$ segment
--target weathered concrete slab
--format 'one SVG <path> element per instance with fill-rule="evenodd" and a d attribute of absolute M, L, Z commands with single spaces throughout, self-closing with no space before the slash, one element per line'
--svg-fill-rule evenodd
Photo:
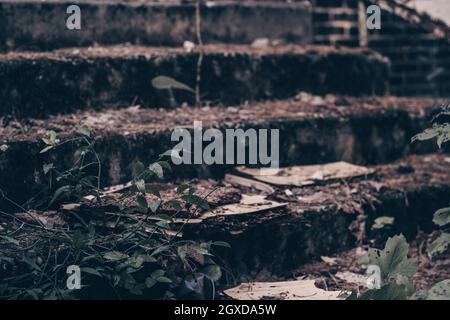
<path fill-rule="evenodd" d="M 62 140 L 74 137 L 77 126 L 84 124 L 92 127 L 98 137 L 96 149 L 101 159 L 104 186 L 125 182 L 131 178 L 132 161 L 139 159 L 145 163 L 151 163 L 162 153 L 173 147 L 177 143 L 169 141 L 172 131 L 176 126 L 192 127 L 194 121 L 203 121 L 203 128 L 218 128 L 223 131 L 227 128 L 280 129 L 280 159 L 282 166 L 297 164 L 312 164 L 345 160 L 357 164 L 368 164 L 385 163 L 399 158 L 410 152 L 436 150 L 435 142 L 410 145 L 410 138 L 428 125 L 428 115 L 437 101 L 432 99 L 382 98 L 357 98 L 330 96 L 323 98 L 302 94 L 297 99 L 282 101 L 250 104 L 242 107 L 184 108 L 173 110 L 135 109 L 109 110 L 101 112 L 90 111 L 40 120 L 29 119 L 19 122 L 4 117 L 0 133 L 0 173 L 1 189 L 19 202 L 44 189 L 37 182 L 42 181 L 42 164 L 52 162 L 61 166 L 69 166 L 73 159 L 74 145 L 68 144 L 50 156 L 38 154 L 45 144 L 41 141 L 47 130 L 54 130 Z M 225 165 L 185 165 L 175 168 L 175 177 L 222 177 L 225 171 L 232 168 Z"/>
<path fill-rule="evenodd" d="M 159 75 L 170 76 L 190 86 L 195 86 L 198 51 L 188 52 L 184 49 L 123 46 L 60 50 L 48 53 L 12 53 L 0 55 L 0 115 L 11 114 L 20 117 L 43 117 L 57 113 L 65 113 L 84 108 L 101 108 L 105 106 L 128 106 L 133 103 L 148 107 L 170 107 L 168 91 L 153 90 L 150 80 Z M 203 101 L 213 104 L 234 105 L 249 101 L 290 98 L 301 90 L 323 94 L 330 93 L 357 95 L 383 94 L 387 91 L 388 63 L 380 55 L 356 49 L 336 49 L 329 47 L 308 47 L 289 45 L 260 48 L 241 46 L 212 45 L 206 47 L 202 67 L 202 79 L 201 90 Z M 194 98 L 191 92 L 175 91 L 175 97 L 179 105 L 186 100 L 193 104 Z"/>
<path fill-rule="evenodd" d="M 90 0 L 66 1 L 31 1 L 1 0 L 0 5 L 0 50 L 25 49 L 44 50 L 72 46 L 87 46 L 95 43 L 107 45 L 125 43 L 152 45 L 181 46 L 185 40 L 195 41 L 195 3 L 128 1 L 94 1 Z M 312 17 L 310 5 L 306 3 L 275 3 L 219 1 L 220 2 L 208 2 L 201 8 L 203 37 L 206 42 L 250 43 L 258 38 L 289 40 L 298 43 L 309 43 L 312 36 Z M 66 28 L 66 21 L 69 16 L 66 12 L 68 6 L 75 3 L 81 8 L 81 30 L 70 30 Z"/>

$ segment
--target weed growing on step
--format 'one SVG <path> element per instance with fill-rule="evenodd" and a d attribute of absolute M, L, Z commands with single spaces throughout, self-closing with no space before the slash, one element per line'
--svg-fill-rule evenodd
<path fill-rule="evenodd" d="M 355 291 L 346 299 L 373 300 L 421 299 L 446 300 L 450 300 L 450 279 L 444 280 L 436 284 L 428 290 L 416 292 L 412 278 L 417 269 L 417 260 L 408 258 L 409 245 L 402 235 L 388 239 L 384 250 L 370 249 L 368 253 L 361 261 L 362 264 L 378 266 L 381 272 L 381 278 L 382 284 L 381 288 L 368 290 L 359 296 Z M 440 149 L 444 143 L 450 141 L 450 124 L 440 120 L 450 115 L 450 104 L 442 107 L 442 109 L 432 120 L 433 126 L 414 136 L 410 141 L 425 141 L 436 138 L 437 145 Z M 438 226 L 443 228 L 441 235 L 435 240 L 431 244 L 428 251 L 428 255 L 431 261 L 447 251 L 450 245 L 450 233 L 448 228 L 450 223 L 450 207 L 439 209 L 434 213 L 433 222 Z"/>
<path fill-rule="evenodd" d="M 367 290 L 361 294 L 354 291 L 347 297 L 347 300 L 398 300 L 415 299 L 446 300 L 450 299 L 450 280 L 444 280 L 436 284 L 427 290 L 416 291 L 412 276 L 418 271 L 418 259 L 408 258 L 409 249 L 409 245 L 403 235 L 398 235 L 388 239 L 383 250 L 375 249 L 369 249 L 368 253 L 359 260 L 360 264 L 374 267 L 379 271 L 380 283 L 380 287 Z M 373 271 L 375 268 L 368 268 Z"/>
<path fill-rule="evenodd" d="M 440 120 L 450 116 L 450 104 L 442 107 L 442 110 L 437 115 L 433 117 L 432 122 L 433 124 L 431 128 L 426 129 L 412 138 L 412 142 L 417 141 L 424 141 L 436 138 L 436 143 L 440 149 L 444 143 L 450 141 L 450 123 L 442 121 Z M 434 214 L 433 222 L 437 225 L 443 228 L 447 227 L 435 241 L 431 244 L 429 253 L 428 254 L 432 260 L 441 254 L 447 251 L 450 245 L 450 230 L 449 226 L 450 222 L 450 207 L 437 210 Z"/>
<path fill-rule="evenodd" d="M 53 214 L 19 208 L 20 214 L 13 215 L 5 212 L 0 215 L 0 240 L 3 244 L 0 254 L 0 299 L 62 299 L 85 298 L 132 298 L 141 297 L 158 299 L 189 298 L 214 298 L 216 281 L 222 276 L 222 270 L 216 263 L 212 252 L 216 246 L 230 246 L 224 242 L 202 242 L 181 238 L 184 224 L 200 209 L 210 209 L 206 198 L 195 195 L 195 187 L 186 184 L 178 185 L 175 198 L 164 199 L 158 189 L 153 187 L 148 182 L 163 178 L 166 171 L 171 169 L 169 163 L 162 158 L 147 167 L 141 162 L 135 162 L 133 180 L 121 188 L 125 190 L 118 199 L 100 188 L 101 172 L 101 162 L 95 150 L 95 136 L 88 127 L 83 126 L 78 129 L 76 137 L 69 140 L 60 141 L 55 132 L 51 132 L 43 139 L 45 146 L 40 153 L 59 152 L 62 146 L 73 142 L 75 147 L 73 167 L 63 170 L 58 163 L 47 163 L 42 167 L 53 195 L 48 197 L 46 207 L 58 209 Z M 81 270 L 80 278 L 81 290 L 72 290 L 68 280 L 72 277 L 69 270 Z M 183 216 L 182 224 L 176 221 L 181 212 L 189 212 L 189 216 Z M 164 214 L 161 207 L 171 208 L 170 214 Z"/>

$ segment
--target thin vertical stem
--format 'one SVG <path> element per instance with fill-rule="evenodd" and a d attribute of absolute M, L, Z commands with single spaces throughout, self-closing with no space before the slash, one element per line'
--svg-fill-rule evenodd
<path fill-rule="evenodd" d="M 200 83 L 201 83 L 201 70 L 204 52 L 203 51 L 203 42 L 201 34 L 201 11 L 200 13 L 201 5 L 201 0 L 196 0 L 196 34 L 197 42 L 199 49 L 199 55 L 197 63 L 196 74 L 196 81 L 195 92 L 196 106 L 199 107 L 201 106 Z"/>

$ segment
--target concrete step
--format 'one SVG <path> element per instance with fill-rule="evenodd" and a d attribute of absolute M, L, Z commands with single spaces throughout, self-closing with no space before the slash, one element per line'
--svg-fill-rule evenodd
<path fill-rule="evenodd" d="M 375 218 L 382 216 L 394 216 L 394 224 L 389 228 L 389 234 L 384 236 L 384 242 L 387 236 L 403 233 L 409 241 L 415 238 L 419 229 L 429 232 L 437 228 L 431 220 L 436 209 L 447 206 L 450 195 L 450 175 L 448 169 L 449 156 L 441 155 L 416 156 L 412 155 L 390 164 L 375 166 L 376 172 L 374 176 L 348 181 L 337 181 L 318 186 L 309 186 L 301 188 L 288 188 L 292 193 L 286 196 L 286 187 L 278 188 L 268 199 L 288 203 L 287 209 L 274 211 L 261 212 L 239 216 L 210 218 L 199 223 L 187 224 L 183 232 L 184 238 L 195 238 L 207 240 L 226 241 L 231 244 L 233 250 L 224 250 L 222 257 L 232 271 L 243 278 L 260 279 L 272 275 L 290 276 L 293 270 L 302 264 L 317 260 L 322 256 L 333 256 L 337 253 L 361 245 L 364 241 L 379 236 L 371 228 Z M 241 190 L 241 194 L 248 194 L 251 189 Z M 230 186 L 225 184 L 225 190 Z"/>
<path fill-rule="evenodd" d="M 102 162 L 103 184 L 108 185 L 129 181 L 133 161 L 137 159 L 148 164 L 156 160 L 160 154 L 174 147 L 177 142 L 171 142 L 171 135 L 175 127 L 182 126 L 192 129 L 194 121 L 202 121 L 203 128 L 217 128 L 223 131 L 228 128 L 279 129 L 280 165 L 322 163 L 342 160 L 358 164 L 370 164 L 385 163 L 399 158 L 410 152 L 426 152 L 437 148 L 433 142 L 410 145 L 411 137 L 429 125 L 427 116 L 435 110 L 434 105 L 445 102 L 432 99 L 381 97 L 360 98 L 328 95 L 324 98 L 303 93 L 295 99 L 251 104 L 239 107 L 180 108 L 173 110 L 131 108 L 98 112 L 88 111 L 51 117 L 45 120 L 29 119 L 18 121 L 5 117 L 0 128 L 0 173 L 1 189 L 19 202 L 23 202 L 42 191 L 41 185 L 36 188 L 36 181 L 41 181 L 43 163 L 52 162 L 66 168 L 71 167 L 76 144 L 66 144 L 50 155 L 38 153 L 45 146 L 41 140 L 48 130 L 54 130 L 61 141 L 75 137 L 77 127 L 82 124 L 89 126 L 97 134 L 96 149 Z M 221 177 L 232 165 L 175 165 L 174 176 L 183 177 Z"/>
<path fill-rule="evenodd" d="M 43 50 L 74 46 L 86 46 L 96 43 L 106 45 L 125 43 L 152 45 L 179 46 L 185 41 L 195 41 L 195 3 L 170 1 L 161 2 L 141 1 L 137 0 L 131 1 L 110 0 L 106 1 L 85 0 L 69 1 L 52 0 L 46 1 L 35 1 L 1 0 L 0 5 L 0 50 L 28 49 Z M 258 38 L 267 38 L 275 40 L 286 40 L 298 43 L 310 43 L 312 35 L 312 20 L 311 7 L 308 2 L 296 3 L 270 2 L 208 1 L 201 8 L 202 38 L 207 42 L 249 43 Z M 81 29 L 71 30 L 67 28 L 66 21 L 70 15 L 66 13 L 67 8 L 74 4 L 79 5 L 81 16 Z"/>
<path fill-rule="evenodd" d="M 128 106 L 134 103 L 147 107 L 170 107 L 169 92 L 153 89 L 150 80 L 159 75 L 169 76 L 191 86 L 195 86 L 198 51 L 188 52 L 182 48 L 163 48 L 132 46 L 115 46 L 66 49 L 49 52 L 17 52 L 0 55 L 0 98 L 3 102 L 0 107 L 0 115 L 8 114 L 20 117 L 43 117 L 53 114 L 65 113 L 84 108 L 101 108 L 105 106 Z M 283 99 L 291 97 L 301 90 L 323 94 L 330 93 L 355 95 L 384 94 L 387 88 L 388 68 L 387 61 L 378 54 L 356 49 L 337 49 L 329 47 L 307 47 L 291 45 L 270 46 L 262 48 L 240 45 L 206 45 L 202 68 L 201 92 L 205 103 L 231 105 L 266 99 Z M 185 100 L 191 104 L 195 101 L 193 93 L 177 90 L 174 94 L 179 105 Z"/>
<path fill-rule="evenodd" d="M 263 191 L 231 183 L 227 180 L 199 180 L 184 181 L 196 186 L 198 196 L 209 194 L 207 199 L 215 214 L 204 210 L 179 211 L 173 223 L 184 224 L 181 234 L 185 240 L 199 239 L 207 241 L 227 241 L 233 248 L 216 251 L 236 281 L 241 279 L 268 280 L 276 276 L 289 277 L 303 264 L 319 260 L 321 256 L 333 256 L 342 251 L 368 244 L 368 240 L 377 236 L 371 228 L 376 217 L 383 216 L 394 217 L 394 223 L 386 228 L 390 232 L 386 236 L 403 233 L 409 241 L 415 238 L 419 229 L 428 233 L 437 228 L 432 221 L 433 211 L 447 205 L 450 194 L 450 174 L 448 168 L 449 156 L 436 154 L 423 156 L 411 155 L 390 164 L 370 167 L 376 171 L 373 175 L 324 182 L 302 187 L 273 186 L 274 191 Z M 55 224 L 78 222 L 75 212 L 87 222 L 98 219 L 99 226 L 115 229 L 120 228 L 114 215 L 102 217 L 88 214 L 85 206 L 77 208 L 72 205 L 70 209 L 40 213 L 48 221 L 55 220 Z M 234 211 L 232 215 L 226 213 L 225 206 L 241 202 L 252 196 L 267 197 L 248 206 L 253 212 Z M 161 191 L 162 197 L 169 199 L 175 197 L 177 183 L 158 183 L 153 186 Z M 117 202 L 105 201 L 104 206 L 91 211 L 119 212 Z M 261 204 L 261 200 L 264 205 L 274 201 L 285 206 L 274 209 L 256 210 Z M 172 215 L 175 211 L 171 208 L 163 206 L 161 214 Z M 120 199 L 120 193 L 110 194 L 110 198 Z"/>

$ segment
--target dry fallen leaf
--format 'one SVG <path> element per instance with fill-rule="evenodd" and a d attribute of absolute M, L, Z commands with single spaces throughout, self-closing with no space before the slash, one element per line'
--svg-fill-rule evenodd
<path fill-rule="evenodd" d="M 369 175 L 373 173 L 374 169 L 359 166 L 344 162 L 337 162 L 328 164 L 316 165 L 296 166 L 281 168 L 276 170 L 272 169 L 258 169 L 242 167 L 238 167 L 237 171 L 244 175 L 248 175 L 260 181 L 275 185 L 287 185 L 302 186 L 313 185 L 320 181 L 334 180 Z"/>
<path fill-rule="evenodd" d="M 250 196 L 246 195 L 242 195 L 240 203 L 225 205 L 217 208 L 205 213 L 198 218 L 204 219 L 217 216 L 227 216 L 248 214 L 266 211 L 286 207 L 287 203 L 280 203 L 273 201 L 267 200 L 264 195 L 256 195 Z"/>
<path fill-rule="evenodd" d="M 224 291 L 225 294 L 236 300 L 315 300 L 339 300 L 340 291 L 327 291 L 317 288 L 314 283 L 314 280 L 292 280 L 294 281 L 270 282 L 265 282 L 243 283 L 236 287 Z"/>
<path fill-rule="evenodd" d="M 321 259 L 326 263 L 330 265 L 335 265 L 337 264 L 336 260 L 338 259 L 336 258 L 334 258 L 325 256 L 321 256 Z"/>
<path fill-rule="evenodd" d="M 366 286 L 367 284 L 368 277 L 363 275 L 354 273 L 347 271 L 343 272 L 340 272 L 336 273 L 335 277 L 339 279 L 343 280 L 349 283 L 358 285 L 359 286 Z"/>

